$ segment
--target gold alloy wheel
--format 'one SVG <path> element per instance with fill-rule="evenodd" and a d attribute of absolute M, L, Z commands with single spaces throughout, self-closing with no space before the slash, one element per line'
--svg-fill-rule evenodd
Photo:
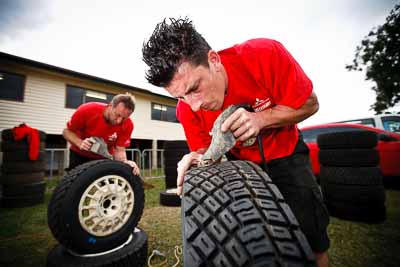
<path fill-rule="evenodd" d="M 114 233 L 124 226 L 129 219 L 132 213 L 134 205 L 134 192 L 128 181 L 123 177 L 116 175 L 107 175 L 96 180 L 90 184 L 81 197 L 78 210 L 79 212 L 79 220 L 83 229 L 95 236 L 106 236 Z"/>

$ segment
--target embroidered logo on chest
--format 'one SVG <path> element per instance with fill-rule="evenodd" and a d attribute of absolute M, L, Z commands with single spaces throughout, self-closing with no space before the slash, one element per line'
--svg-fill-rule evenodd
<path fill-rule="evenodd" d="M 108 141 L 115 142 L 117 138 L 118 137 L 116 132 L 113 133 L 113 134 L 108 137 Z"/>

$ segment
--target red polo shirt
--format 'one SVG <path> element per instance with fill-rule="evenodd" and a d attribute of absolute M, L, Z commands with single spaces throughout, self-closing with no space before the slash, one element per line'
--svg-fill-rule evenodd
<path fill-rule="evenodd" d="M 129 118 L 125 120 L 119 125 L 114 125 L 108 124 L 104 118 L 103 113 L 107 106 L 107 104 L 95 102 L 91 102 L 79 106 L 67 123 L 67 128 L 76 134 L 82 139 L 94 136 L 100 137 L 104 139 L 108 146 L 108 150 L 112 155 L 114 152 L 115 146 L 126 147 L 130 146 L 130 139 L 133 128 L 133 121 Z M 83 156 L 91 158 L 103 158 L 100 156 L 90 152 L 80 150 L 77 146 L 71 144 L 71 150 Z"/>
<path fill-rule="evenodd" d="M 253 39 L 218 52 L 228 76 L 228 87 L 222 109 L 214 112 L 201 110 L 194 113 L 186 103 L 179 101 L 177 107 L 177 117 L 183 126 L 189 147 L 193 151 L 208 147 L 211 141 L 210 133 L 214 122 L 220 113 L 227 107 L 233 104 L 250 104 L 256 112 L 263 111 L 278 105 L 284 105 L 296 109 L 301 107 L 312 93 L 312 83 L 300 66 L 287 50 L 278 41 L 267 39 Z M 292 154 L 298 139 L 298 133 L 296 124 L 264 131 L 263 140 L 264 151 L 267 161 Z M 261 159 L 256 142 L 251 146 L 244 147 L 241 142 L 237 142 L 231 153 L 239 159 L 260 163 Z"/>

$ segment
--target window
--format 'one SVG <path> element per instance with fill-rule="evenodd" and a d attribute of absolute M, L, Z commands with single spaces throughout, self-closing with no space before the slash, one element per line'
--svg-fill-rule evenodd
<path fill-rule="evenodd" d="M 400 117 L 398 116 L 389 116 L 385 117 L 382 117 L 382 122 L 385 130 L 393 132 L 400 133 Z"/>
<path fill-rule="evenodd" d="M 109 103 L 112 99 L 114 96 L 114 94 L 105 93 L 94 91 L 79 87 L 70 85 L 67 85 L 66 102 L 66 107 L 69 108 L 76 108 L 80 106 L 82 104 L 90 102 L 96 102 Z"/>
<path fill-rule="evenodd" d="M 25 82 L 25 77 L 21 75 L 5 72 L 0 70 L 0 99 L 18 101 L 23 101 Z"/>
<path fill-rule="evenodd" d="M 350 127 L 328 127 L 324 128 L 318 128 L 306 130 L 302 130 L 301 132 L 304 140 L 304 142 L 308 143 L 311 142 L 316 142 L 317 138 L 317 136 L 321 134 L 337 132 L 352 131 L 364 131 L 363 129 Z"/>
<path fill-rule="evenodd" d="M 176 117 L 176 107 L 172 106 L 162 105 L 163 104 L 152 103 L 152 107 L 151 118 L 153 120 L 158 120 L 170 122 L 178 122 L 177 118 Z"/>

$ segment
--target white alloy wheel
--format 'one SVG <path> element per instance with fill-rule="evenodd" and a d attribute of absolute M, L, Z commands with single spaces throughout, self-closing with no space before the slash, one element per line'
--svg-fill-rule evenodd
<path fill-rule="evenodd" d="M 123 177 L 116 175 L 107 175 L 96 180 L 87 187 L 80 200 L 78 211 L 79 211 L 79 220 L 83 229 L 95 236 L 106 236 L 114 233 L 124 226 L 129 219 L 132 213 L 134 205 L 134 192 L 128 181 Z"/>

